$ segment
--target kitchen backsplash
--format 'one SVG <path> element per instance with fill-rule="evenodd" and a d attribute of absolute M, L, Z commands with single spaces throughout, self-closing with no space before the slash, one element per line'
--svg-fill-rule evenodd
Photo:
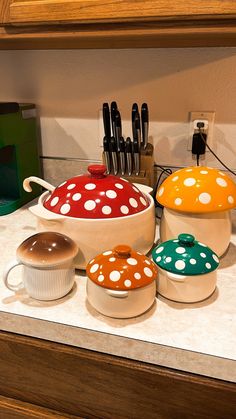
<path fill-rule="evenodd" d="M 150 113 L 150 140 L 154 143 L 155 163 L 170 166 L 184 166 L 194 163 L 187 147 L 189 135 L 189 125 L 188 120 L 190 111 L 216 111 L 215 119 L 213 150 L 231 167 L 236 169 L 236 72 L 236 48 L 198 48 L 194 49 L 154 49 L 120 50 L 78 50 L 56 51 L 0 51 L 1 64 L 0 69 L 1 84 L 0 101 L 11 101 L 32 102 L 37 105 L 40 118 L 41 140 L 41 151 L 45 173 L 49 173 L 52 178 L 64 178 L 63 173 L 66 167 L 77 172 L 87 166 L 88 161 L 101 161 L 101 144 L 102 132 L 99 113 L 103 102 L 117 101 L 121 112 L 124 135 L 131 135 L 131 124 L 130 120 L 132 103 L 148 102 Z M 205 163 L 216 167 L 220 166 L 214 158 L 207 152 Z M 50 162 L 48 157 L 78 159 L 63 162 L 57 159 Z"/>

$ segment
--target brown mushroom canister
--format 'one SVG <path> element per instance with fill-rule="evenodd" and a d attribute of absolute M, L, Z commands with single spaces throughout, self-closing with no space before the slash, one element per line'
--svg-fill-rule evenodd
<path fill-rule="evenodd" d="M 231 233 L 231 217 L 230 210 L 236 206 L 236 186 L 233 180 L 222 171 L 208 167 L 199 166 L 182 169 L 175 172 L 164 181 L 157 192 L 156 199 L 164 208 L 160 226 L 160 237 L 163 242 L 174 238 L 183 233 L 187 233 L 195 236 L 198 241 L 205 243 L 219 256 L 223 255 L 229 246 Z"/>
<path fill-rule="evenodd" d="M 148 257 L 132 250 L 130 246 L 124 245 L 118 245 L 112 250 L 108 250 L 97 256 L 88 263 L 86 270 L 88 278 L 87 285 L 87 298 L 91 305 L 98 311 L 107 316 L 118 318 L 127 318 L 137 316 L 148 310 L 154 303 L 156 292 L 157 267 Z"/>

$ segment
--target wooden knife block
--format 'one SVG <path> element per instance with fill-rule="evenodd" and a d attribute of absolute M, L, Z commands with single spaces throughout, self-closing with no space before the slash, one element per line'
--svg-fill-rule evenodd
<path fill-rule="evenodd" d="M 149 143 L 148 142 L 147 148 L 141 150 L 140 159 L 140 172 L 138 176 L 135 175 L 134 170 L 131 176 L 130 177 L 127 173 L 124 175 L 121 174 L 120 171 L 116 175 L 119 176 L 133 183 L 138 183 L 146 185 L 152 187 L 154 186 L 154 160 L 153 145 Z M 105 163 L 104 154 L 103 152 L 102 158 L 104 165 Z M 113 172 L 110 173 L 113 174 Z"/>

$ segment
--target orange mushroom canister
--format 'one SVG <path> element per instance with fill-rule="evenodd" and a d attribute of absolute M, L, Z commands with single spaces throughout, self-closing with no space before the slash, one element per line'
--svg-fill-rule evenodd
<path fill-rule="evenodd" d="M 181 169 L 175 172 L 164 181 L 157 192 L 156 199 L 164 208 L 161 220 L 160 231 L 160 237 L 162 242 L 172 239 L 183 233 L 188 233 L 194 235 L 198 241 L 205 243 L 219 256 L 223 255 L 229 246 L 231 233 L 231 217 L 230 210 L 236 207 L 236 185 L 232 179 L 223 172 L 217 169 L 197 166 Z"/>

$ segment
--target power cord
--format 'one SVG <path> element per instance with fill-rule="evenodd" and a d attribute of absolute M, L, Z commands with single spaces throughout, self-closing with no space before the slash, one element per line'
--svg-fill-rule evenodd
<path fill-rule="evenodd" d="M 158 165 L 156 165 L 154 166 L 158 168 L 162 170 L 161 171 L 158 177 L 154 190 L 153 194 L 156 210 L 164 208 L 163 207 L 156 199 L 156 197 L 157 191 L 161 182 L 162 177 L 165 175 L 169 176 L 170 175 L 173 173 L 171 169 L 169 168 L 163 168 L 165 167 Z M 161 218 L 162 217 L 157 214 L 159 213 L 156 213 L 157 218 Z"/>

